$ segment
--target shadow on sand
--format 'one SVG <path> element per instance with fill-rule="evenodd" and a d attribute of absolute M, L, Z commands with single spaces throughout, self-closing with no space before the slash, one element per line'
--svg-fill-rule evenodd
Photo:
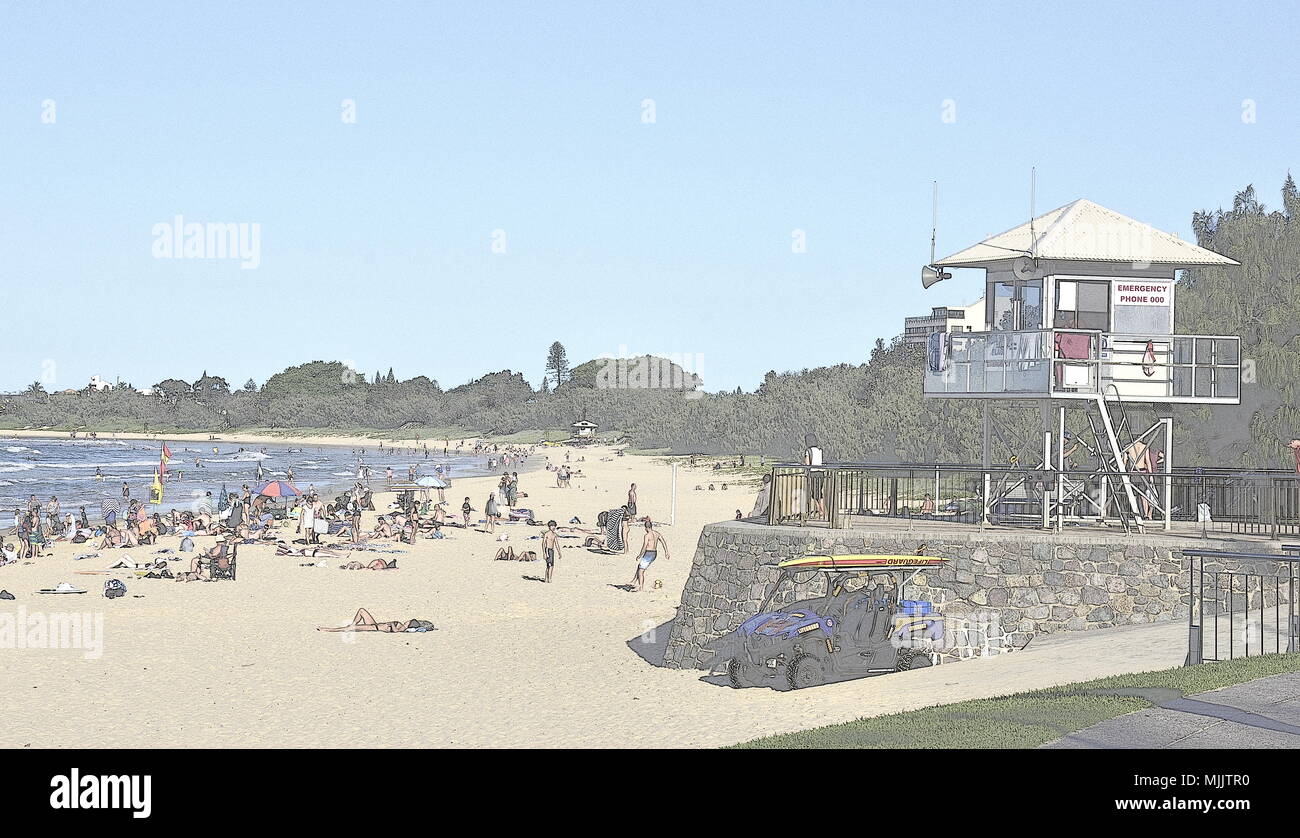
<path fill-rule="evenodd" d="M 667 646 L 672 621 L 670 620 L 639 635 L 626 641 L 626 645 L 644 661 L 656 667 L 664 667 Z M 612 586 L 627 590 L 632 586 L 616 585 Z"/>

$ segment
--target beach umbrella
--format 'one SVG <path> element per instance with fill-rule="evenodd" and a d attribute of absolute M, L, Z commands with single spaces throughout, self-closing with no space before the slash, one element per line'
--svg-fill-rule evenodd
<path fill-rule="evenodd" d="M 290 497 L 295 497 L 301 495 L 300 491 L 290 484 L 283 481 L 275 480 L 267 483 L 257 490 L 257 494 L 269 497 L 279 498 Z"/>
<path fill-rule="evenodd" d="M 446 489 L 449 484 L 435 476 L 425 476 L 417 479 L 416 484 L 423 487 Z"/>

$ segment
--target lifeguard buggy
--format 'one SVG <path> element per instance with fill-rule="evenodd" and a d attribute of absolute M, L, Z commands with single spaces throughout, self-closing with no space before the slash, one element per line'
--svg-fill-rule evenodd
<path fill-rule="evenodd" d="M 931 650 L 941 648 L 945 625 L 930 602 L 904 598 L 905 588 L 919 572 L 941 566 L 947 560 L 922 556 L 843 555 L 801 557 L 781 562 L 777 584 L 754 616 L 710 646 L 715 654 L 709 666 L 710 673 L 725 672 L 732 687 L 763 686 L 798 689 L 833 681 L 878 675 L 932 665 Z M 773 602 L 790 601 L 784 608 L 769 610 Z"/>

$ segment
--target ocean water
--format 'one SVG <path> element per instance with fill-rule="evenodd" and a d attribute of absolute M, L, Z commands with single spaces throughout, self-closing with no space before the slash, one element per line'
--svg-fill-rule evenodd
<path fill-rule="evenodd" d="M 386 488 L 386 467 L 393 467 L 395 481 L 405 481 L 408 467 L 415 464 L 418 476 L 433 475 L 439 465 L 454 478 L 486 474 L 486 457 L 465 452 L 443 456 L 441 448 L 412 453 L 410 448 L 369 447 L 359 450 L 341 446 L 266 445 L 220 441 L 206 442 L 167 442 L 171 453 L 162 504 L 150 506 L 152 510 L 189 509 L 209 492 L 217 499 L 223 485 L 229 491 L 237 491 L 246 483 L 254 489 L 263 481 L 286 480 L 289 467 L 294 471 L 293 484 L 305 493 L 311 486 L 323 493 L 348 488 L 360 478 L 360 465 L 370 466 L 370 486 L 378 492 Z M 125 482 L 133 499 L 149 500 L 151 484 L 161 456 L 163 440 L 147 440 L 30 438 L 12 439 L 0 435 L 0 521 L 10 522 L 15 508 L 25 507 L 33 493 L 43 506 L 55 495 L 66 513 L 84 505 L 92 520 L 97 518 L 103 502 L 111 498 L 121 502 Z M 95 477 L 97 469 L 103 474 L 102 482 Z M 259 464 L 264 474 L 258 481 Z"/>

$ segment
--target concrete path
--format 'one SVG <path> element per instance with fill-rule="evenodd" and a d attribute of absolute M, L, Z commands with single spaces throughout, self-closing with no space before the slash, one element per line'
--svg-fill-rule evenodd
<path fill-rule="evenodd" d="M 1146 697 L 1158 702 L 1159 706 L 1106 721 L 1048 743 L 1042 747 L 1060 749 L 1223 749 L 1300 748 L 1300 673 L 1285 673 L 1186 697 L 1153 694 Z"/>

